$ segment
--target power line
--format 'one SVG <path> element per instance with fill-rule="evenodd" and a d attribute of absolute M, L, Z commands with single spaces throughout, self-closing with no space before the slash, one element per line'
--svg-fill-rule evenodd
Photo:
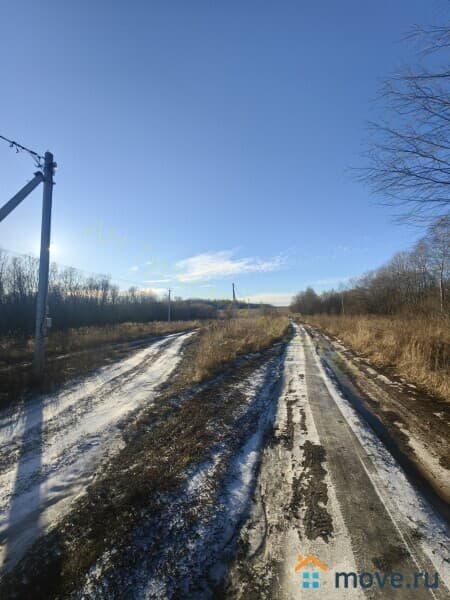
<path fill-rule="evenodd" d="M 0 139 L 1 139 L 9 144 L 10 148 L 14 148 L 17 154 L 22 151 L 26 152 L 32 156 L 37 166 L 40 168 L 42 167 L 42 162 L 44 159 L 44 157 L 36 152 L 22 145 L 17 142 L 6 137 L 0 134 Z"/>

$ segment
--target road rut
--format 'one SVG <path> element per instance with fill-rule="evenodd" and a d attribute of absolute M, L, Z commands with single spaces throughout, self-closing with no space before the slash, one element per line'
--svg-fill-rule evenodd
<path fill-rule="evenodd" d="M 191 333 L 168 335 L 122 361 L 99 370 L 95 374 L 69 386 L 59 393 L 35 398 L 18 409 L 12 408 L 0 415 L 0 559 L 6 569 L 10 568 L 33 541 L 51 524 L 55 524 L 69 508 L 72 501 L 84 491 L 102 465 L 122 446 L 121 430 L 142 408 L 152 402 L 158 388 L 167 378 L 179 362 L 183 345 Z"/>
<path fill-rule="evenodd" d="M 238 555 L 231 567 L 225 587 L 225 596 L 231 598 L 248 598 L 287 599 L 304 597 L 301 574 L 294 572 L 298 555 L 314 555 L 328 567 L 328 572 L 322 573 L 320 587 L 314 591 L 314 598 L 349 598 L 442 599 L 450 597 L 442 578 L 449 575 L 445 544 L 448 539 L 448 528 L 410 485 L 388 453 L 337 390 L 320 361 L 309 336 L 303 328 L 297 328 L 286 357 L 283 390 L 279 400 L 272 442 L 265 448 L 251 513 L 241 532 Z M 378 586 L 335 588 L 335 572 L 400 573 L 404 576 L 403 588 L 382 589 Z M 419 572 L 429 573 L 431 583 L 435 572 L 440 576 L 440 586 L 429 590 L 421 583 L 414 589 L 415 575 Z M 396 485 L 389 484 L 390 476 Z"/>

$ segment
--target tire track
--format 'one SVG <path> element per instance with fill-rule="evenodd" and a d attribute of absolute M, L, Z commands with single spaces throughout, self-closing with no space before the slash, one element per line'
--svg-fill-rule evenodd
<path fill-rule="evenodd" d="M 154 343 L 125 360 L 105 368 L 65 389 L 60 393 L 34 399 L 18 413 L 6 415 L 1 421 L 0 439 L 5 442 L 0 459 L 0 555 L 4 568 L 10 568 L 32 541 L 65 513 L 76 496 L 81 495 L 101 467 L 122 445 L 121 428 L 136 416 L 141 409 L 154 399 L 157 389 L 166 379 L 179 362 L 184 343 L 192 333 L 170 335 Z"/>

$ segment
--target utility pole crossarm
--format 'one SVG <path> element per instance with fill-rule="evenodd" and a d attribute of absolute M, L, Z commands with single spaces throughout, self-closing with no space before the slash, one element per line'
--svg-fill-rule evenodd
<path fill-rule="evenodd" d="M 33 179 L 29 182 L 2 207 L 0 209 L 0 222 L 4 220 L 36 187 L 45 179 L 42 172 L 38 171 L 35 174 Z"/>

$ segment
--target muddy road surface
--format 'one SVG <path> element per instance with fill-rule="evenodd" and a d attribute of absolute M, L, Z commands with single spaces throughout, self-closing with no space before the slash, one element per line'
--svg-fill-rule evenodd
<path fill-rule="evenodd" d="M 345 396 L 322 362 L 311 337 L 303 328 L 298 328 L 287 354 L 284 390 L 279 401 L 272 442 L 264 450 L 257 488 L 248 519 L 241 531 L 238 553 L 229 572 L 225 592 L 229 598 L 305 598 L 308 591 L 316 598 L 448 598 L 449 557 L 448 550 L 448 523 L 430 504 L 419 489 L 414 485 L 371 427 Z M 311 564 L 296 571 L 299 555 L 317 557 L 327 570 Z M 336 573 L 354 573 L 356 576 L 339 576 L 336 584 Z M 429 585 L 439 580 L 437 587 L 425 587 L 425 576 Z M 314 570 L 318 587 L 312 592 Z M 391 587 L 391 573 L 399 574 Z"/>
<path fill-rule="evenodd" d="M 157 387 L 176 366 L 189 333 L 170 336 L 105 371 L 105 382 L 87 378 L 81 386 L 44 402 L 44 411 L 35 409 L 2 417 L 0 433 L 4 438 L 1 463 L 4 557 L 12 562 L 51 521 L 53 527 L 0 582 L 0 594 L 21 598 L 123 599 L 224 599 L 261 600 L 382 598 L 443 600 L 450 598 L 449 518 L 446 497 L 448 486 L 448 425 L 445 406 L 424 407 L 416 389 L 408 418 L 410 388 L 402 389 L 354 361 L 351 367 L 340 359 L 333 344 L 315 331 L 293 323 L 291 339 L 268 350 L 239 358 L 219 375 L 188 390 L 158 396 Z M 132 472 L 138 483 L 132 493 L 128 489 Z M 74 564 L 73 556 L 84 551 L 81 562 Z"/>
<path fill-rule="evenodd" d="M 125 360 L 99 370 L 93 375 L 69 386 L 60 393 L 35 398 L 25 405 L 11 407 L 0 415 L 0 559 L 4 569 L 10 568 L 39 534 L 43 533 L 49 525 L 53 526 L 70 507 L 72 501 L 83 492 L 101 467 L 122 445 L 120 432 L 154 397 L 158 388 L 166 379 L 180 361 L 182 345 L 191 334 L 172 334 L 148 345 Z"/>

